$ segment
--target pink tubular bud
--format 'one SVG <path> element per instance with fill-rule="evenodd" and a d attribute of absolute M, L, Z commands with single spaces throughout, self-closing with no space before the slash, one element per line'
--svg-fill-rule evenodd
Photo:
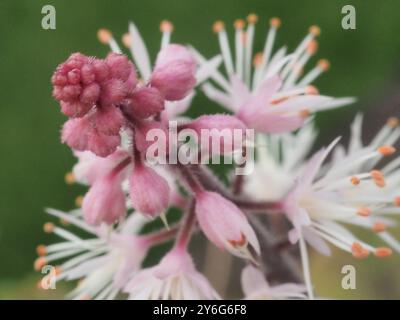
<path fill-rule="evenodd" d="M 111 77 L 125 81 L 127 81 L 130 75 L 131 75 L 132 69 L 134 72 L 134 68 L 133 65 L 125 55 L 115 53 L 111 53 L 106 57 L 105 62 L 109 68 L 111 75 Z"/>
<path fill-rule="evenodd" d="M 140 212 L 153 218 L 161 214 L 168 208 L 170 189 L 166 180 L 151 168 L 144 165 L 137 161 L 129 178 L 130 194 L 131 202 L 133 207 Z"/>
<path fill-rule="evenodd" d="M 118 175 L 111 173 L 97 180 L 96 180 L 83 199 L 82 208 L 84 218 L 86 222 L 92 225 L 98 225 L 104 222 L 108 224 L 112 224 L 126 215 L 126 204 L 124 192 L 121 187 L 121 183 Z"/>
<path fill-rule="evenodd" d="M 244 145 L 244 138 L 246 131 L 246 127 L 244 123 L 234 116 L 218 114 L 219 115 L 208 115 L 200 116 L 184 127 L 195 130 L 200 138 L 200 141 L 203 151 L 207 150 L 211 152 L 211 154 L 226 154 L 242 148 Z"/>
<path fill-rule="evenodd" d="M 92 105 L 98 100 L 100 93 L 100 86 L 96 83 L 92 83 L 84 87 L 84 88 L 80 97 L 80 99 L 82 102 L 87 104 Z"/>
<path fill-rule="evenodd" d="M 66 115 L 70 117 L 81 117 L 88 113 L 92 106 L 91 104 L 86 104 L 79 101 L 75 101 L 67 102 L 62 101 L 60 102 L 61 108 L 61 112 Z"/>
<path fill-rule="evenodd" d="M 224 248 L 233 254 L 243 258 L 254 259 L 254 253 L 259 254 L 260 250 L 259 244 L 254 231 L 248 222 L 245 216 L 238 207 L 217 193 L 205 191 L 199 191 L 196 195 L 196 203 L 195 210 L 200 227 L 207 237 L 211 241 L 220 248 Z"/>
<path fill-rule="evenodd" d="M 62 142 L 67 144 L 71 148 L 76 150 L 81 151 L 87 150 L 88 146 L 88 138 L 89 134 L 92 129 L 89 120 L 85 117 L 83 118 L 75 119 L 71 119 L 66 122 L 63 127 L 62 132 L 61 138 Z"/>
<path fill-rule="evenodd" d="M 111 106 L 103 107 L 97 110 L 94 116 L 97 130 L 102 133 L 109 135 L 118 135 L 121 128 L 124 122 L 124 118 L 121 111 L 115 107 Z"/>
<path fill-rule="evenodd" d="M 119 79 L 112 78 L 103 84 L 100 99 L 102 105 L 108 105 L 117 104 L 121 103 L 126 96 L 127 92 L 127 89 L 123 81 Z"/>
<path fill-rule="evenodd" d="M 196 84 L 195 74 L 196 68 L 196 61 L 195 59 L 188 49 L 180 45 L 171 44 L 163 49 L 159 52 L 151 79 L 151 85 L 159 89 L 163 94 L 166 100 L 174 101 L 183 99 Z"/>
<path fill-rule="evenodd" d="M 143 87 L 135 90 L 129 100 L 130 104 L 130 111 L 133 117 L 140 119 L 145 119 L 160 112 L 164 109 L 164 99 L 159 90 L 153 87 Z"/>
<path fill-rule="evenodd" d="M 87 150 L 89 150 L 101 157 L 106 157 L 116 151 L 117 147 L 121 144 L 121 140 L 119 135 L 107 135 L 102 133 L 95 129 L 93 129 L 88 136 Z"/>

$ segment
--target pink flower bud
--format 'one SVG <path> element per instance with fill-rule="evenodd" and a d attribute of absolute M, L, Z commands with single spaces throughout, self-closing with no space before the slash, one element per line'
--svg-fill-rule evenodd
<path fill-rule="evenodd" d="M 196 68 L 196 60 L 186 47 L 173 44 L 166 47 L 159 52 L 151 79 L 151 85 L 159 89 L 163 94 L 166 100 L 174 101 L 175 100 L 180 100 L 184 98 L 196 84 L 195 74 Z"/>
<path fill-rule="evenodd" d="M 70 117 L 81 117 L 88 113 L 89 111 L 92 107 L 92 105 L 83 103 L 79 101 L 66 102 L 62 101 L 60 103 L 62 113 Z"/>
<path fill-rule="evenodd" d="M 102 108 L 97 110 L 94 116 L 97 130 L 102 133 L 109 135 L 118 135 L 121 128 L 124 122 L 124 118 L 121 111 L 117 108 L 112 106 L 106 106 L 108 107 L 103 106 Z"/>
<path fill-rule="evenodd" d="M 108 66 L 111 74 L 111 77 L 125 81 L 128 80 L 128 79 L 131 74 L 132 70 L 134 71 L 134 69 L 133 65 L 125 55 L 115 53 L 111 53 L 106 57 L 105 62 Z"/>
<path fill-rule="evenodd" d="M 119 135 L 107 135 L 98 131 L 98 130 L 94 129 L 89 132 L 87 146 L 87 150 L 89 150 L 101 157 L 106 157 L 116 151 L 117 147 L 121 144 L 121 140 Z"/>
<path fill-rule="evenodd" d="M 259 244 L 254 231 L 248 222 L 245 216 L 238 207 L 217 193 L 205 191 L 199 191 L 196 195 L 196 204 L 195 209 L 198 221 L 202 230 L 211 242 L 220 248 L 224 248 L 233 254 L 243 258 L 254 259 L 254 253 L 259 254 L 260 250 Z"/>
<path fill-rule="evenodd" d="M 127 89 L 123 81 L 119 79 L 112 78 L 104 83 L 102 86 L 101 97 L 100 96 L 101 104 L 104 105 L 110 105 L 117 104 L 121 103 L 126 96 L 127 94 Z"/>
<path fill-rule="evenodd" d="M 160 92 L 156 88 L 152 87 L 143 87 L 136 89 L 130 98 L 130 112 L 135 118 L 140 119 L 144 119 L 148 118 L 153 115 L 164 110 L 164 99 Z"/>
<path fill-rule="evenodd" d="M 228 153 L 241 148 L 244 146 L 244 138 L 246 127 L 244 123 L 234 116 L 220 114 L 216 115 L 208 115 L 200 116 L 184 127 L 195 130 L 200 138 L 200 141 L 203 151 L 208 150 L 213 154 L 221 154 Z M 217 149 L 215 144 L 219 144 L 219 148 Z"/>
<path fill-rule="evenodd" d="M 85 86 L 80 97 L 80 101 L 87 104 L 92 105 L 98 100 L 100 93 L 100 86 L 96 83 L 92 83 L 86 86 Z"/>
<path fill-rule="evenodd" d="M 87 150 L 88 146 L 88 136 L 92 128 L 89 121 L 87 117 L 76 119 L 71 119 L 66 122 L 63 127 L 61 137 L 62 143 L 66 143 L 70 147 L 75 150 L 82 151 Z"/>
<path fill-rule="evenodd" d="M 82 208 L 85 221 L 92 225 L 98 225 L 104 222 L 108 224 L 112 224 L 126 215 L 126 202 L 124 193 L 121 186 L 121 182 L 117 174 L 112 173 L 96 180 L 83 199 Z"/>
<path fill-rule="evenodd" d="M 130 192 L 130 196 L 132 205 L 136 210 L 153 218 L 159 215 L 165 211 L 169 204 L 169 199 L 170 189 L 166 180 L 151 168 L 144 165 L 137 161 L 129 178 Z"/>

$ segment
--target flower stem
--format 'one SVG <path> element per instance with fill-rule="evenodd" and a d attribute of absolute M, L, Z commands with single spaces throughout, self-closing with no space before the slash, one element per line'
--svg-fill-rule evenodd
<path fill-rule="evenodd" d="M 190 240 L 194 226 L 196 222 L 195 207 L 195 200 L 193 199 L 190 203 L 188 208 L 183 218 L 183 220 L 180 228 L 177 235 L 174 247 L 177 249 L 182 250 L 186 250 L 188 244 Z"/>

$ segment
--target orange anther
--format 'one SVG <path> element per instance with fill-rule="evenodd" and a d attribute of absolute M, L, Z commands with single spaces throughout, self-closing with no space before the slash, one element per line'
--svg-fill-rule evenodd
<path fill-rule="evenodd" d="M 132 44 L 132 40 L 130 34 L 128 33 L 124 33 L 126 34 L 123 34 L 122 38 L 122 42 L 125 47 L 130 48 Z"/>
<path fill-rule="evenodd" d="M 398 118 L 394 117 L 390 117 L 387 122 L 387 125 L 392 128 L 394 128 L 398 126 L 399 124 L 400 123 Z"/>
<path fill-rule="evenodd" d="M 238 19 L 234 21 L 234 27 L 237 29 L 243 29 L 245 25 L 245 21 L 242 19 Z"/>
<path fill-rule="evenodd" d="M 167 20 L 163 20 L 160 24 L 160 31 L 163 32 L 172 32 L 174 27 L 173 28 L 173 24 L 169 21 Z"/>
<path fill-rule="evenodd" d="M 310 116 L 310 111 L 308 109 L 304 109 L 299 111 L 299 116 L 304 119 L 305 119 Z"/>
<path fill-rule="evenodd" d="M 314 55 L 317 52 L 318 48 L 318 42 L 315 40 L 313 40 L 308 44 L 307 51 L 310 55 Z"/>
<path fill-rule="evenodd" d="M 315 36 L 319 36 L 321 32 L 321 30 L 319 26 L 314 25 L 309 28 L 309 32 Z"/>
<path fill-rule="evenodd" d="M 280 18 L 276 17 L 274 17 L 270 19 L 270 23 L 271 27 L 278 28 L 281 26 L 281 22 Z"/>
<path fill-rule="evenodd" d="M 369 208 L 365 207 L 360 207 L 359 209 L 358 207 L 357 214 L 363 217 L 366 217 L 371 215 L 371 210 Z"/>
<path fill-rule="evenodd" d="M 256 14 L 252 13 L 253 14 L 249 14 L 247 17 L 248 24 L 249 23 L 253 24 L 256 23 L 258 20 L 258 16 Z"/>
<path fill-rule="evenodd" d="M 377 221 L 373 224 L 372 229 L 373 231 L 377 233 L 382 232 L 386 230 L 386 224 L 380 221 Z"/>
<path fill-rule="evenodd" d="M 67 174 L 66 172 L 64 179 L 66 184 L 70 185 L 76 182 L 74 174 L 72 172 L 68 172 Z"/>
<path fill-rule="evenodd" d="M 360 179 L 358 177 L 354 176 L 350 178 L 351 183 L 354 185 L 359 185 L 360 183 Z"/>
<path fill-rule="evenodd" d="M 326 59 L 320 59 L 317 63 L 318 67 L 322 69 L 324 71 L 328 71 L 330 67 L 330 62 Z"/>
<path fill-rule="evenodd" d="M 305 90 L 305 93 L 309 95 L 319 95 L 319 91 L 316 87 L 312 85 L 308 85 Z"/>
<path fill-rule="evenodd" d="M 34 263 L 34 270 L 36 271 L 40 271 L 45 264 L 46 266 L 46 262 L 47 263 L 45 258 L 44 257 L 40 257 L 36 259 Z"/>
<path fill-rule="evenodd" d="M 400 206 L 400 196 L 397 196 L 396 198 L 395 196 L 394 203 L 396 206 Z"/>
<path fill-rule="evenodd" d="M 378 148 L 378 152 L 385 156 L 387 156 L 391 155 L 396 152 L 396 149 L 392 146 L 388 145 L 384 145 Z"/>
<path fill-rule="evenodd" d="M 77 207 L 81 207 L 83 202 L 84 197 L 82 196 L 77 196 L 75 200 L 75 204 Z"/>
<path fill-rule="evenodd" d="M 98 40 L 102 43 L 104 44 L 108 44 L 110 41 L 112 37 L 112 33 L 107 29 L 99 29 L 97 33 Z"/>
<path fill-rule="evenodd" d="M 385 247 L 378 247 L 380 248 L 376 248 L 375 252 L 375 256 L 379 258 L 383 258 L 392 255 L 393 252 L 392 249 Z"/>
<path fill-rule="evenodd" d="M 39 256 L 45 256 L 47 251 L 46 248 L 46 246 L 44 245 L 39 245 L 36 247 L 36 251 Z"/>
<path fill-rule="evenodd" d="M 217 33 L 221 32 L 224 28 L 225 26 L 223 22 L 221 21 L 216 21 L 213 25 L 213 30 L 216 34 Z"/>
<path fill-rule="evenodd" d="M 55 227 L 53 223 L 49 222 L 48 222 L 44 224 L 43 228 L 44 232 L 49 233 L 53 232 Z"/>

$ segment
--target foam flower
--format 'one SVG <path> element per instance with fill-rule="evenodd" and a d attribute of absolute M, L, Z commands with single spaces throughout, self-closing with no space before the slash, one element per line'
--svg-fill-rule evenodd
<path fill-rule="evenodd" d="M 306 289 L 304 285 L 293 283 L 287 283 L 279 285 L 274 286 L 270 286 L 261 271 L 253 266 L 249 265 L 242 270 L 241 277 L 241 283 L 244 294 L 246 299 L 253 300 L 275 300 L 298 299 L 306 299 L 307 297 L 305 294 Z"/>
<path fill-rule="evenodd" d="M 213 82 L 207 82 L 203 87 L 204 93 L 211 99 L 231 111 L 250 128 L 267 133 L 279 133 L 292 131 L 302 126 L 307 117 L 314 112 L 345 105 L 354 101 L 350 98 L 337 99 L 327 96 L 320 95 L 317 89 L 309 84 L 319 75 L 330 67 L 326 60 L 321 60 L 314 69 L 300 79 L 300 72 L 311 56 L 315 54 L 317 45 L 315 38 L 320 34 L 320 29 L 316 26 L 312 26 L 306 36 L 292 54 L 285 54 L 287 49 L 283 48 L 272 54 L 277 30 L 281 21 L 277 18 L 272 18 L 270 24 L 271 26 L 267 36 L 263 52 L 256 54 L 253 58 L 253 41 L 257 19 L 256 15 L 250 15 L 247 20 L 248 25 L 245 29 L 245 21 L 241 20 L 234 21 L 235 33 L 234 52 L 231 51 L 226 30 L 223 22 L 219 21 L 214 24 L 213 29 L 217 34 L 226 74 L 216 71 L 210 77 Z M 205 62 L 204 56 L 197 52 L 197 58 L 200 63 Z M 254 69 L 252 69 L 252 62 L 254 58 Z M 217 84 L 220 89 L 215 87 L 213 83 Z"/>
<path fill-rule="evenodd" d="M 136 300 L 207 300 L 218 299 L 219 296 L 204 276 L 196 270 L 191 257 L 186 251 L 178 250 L 172 250 L 162 259 L 158 265 L 147 269 L 143 269 L 142 271 L 132 278 L 125 288 L 125 290 L 129 295 L 129 299 Z"/>

